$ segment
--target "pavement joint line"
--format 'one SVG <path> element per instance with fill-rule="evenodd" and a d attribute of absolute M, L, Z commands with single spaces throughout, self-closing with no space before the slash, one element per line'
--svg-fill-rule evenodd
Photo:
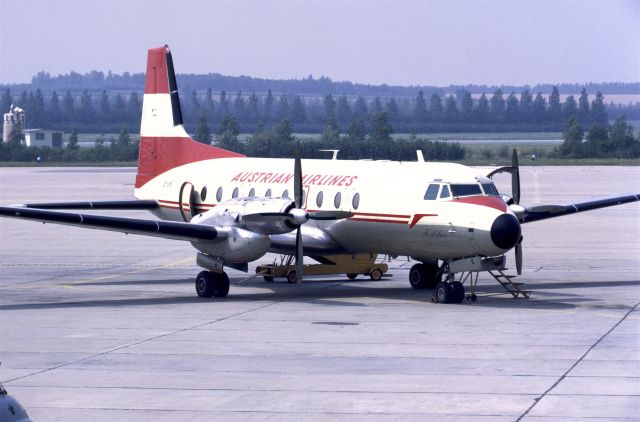
<path fill-rule="evenodd" d="M 540 396 L 534 399 L 534 401 L 528 409 L 516 419 L 516 422 L 520 421 L 529 414 L 529 413 L 542 399 L 548 395 L 559 395 L 557 394 L 550 394 L 553 389 L 558 386 L 560 382 L 564 380 L 575 367 L 583 361 L 585 357 L 607 337 L 611 333 L 626 320 L 629 315 L 639 307 L 640 303 L 638 301 L 632 308 L 628 310 L 624 316 L 606 332 L 576 361 L 574 363 L 563 375 Z"/>
<path fill-rule="evenodd" d="M 63 288 L 79 290 L 94 290 L 92 289 L 82 288 L 76 287 L 82 284 L 116 278 L 128 275 L 137 274 L 151 271 L 159 269 L 171 268 L 183 263 L 188 262 L 194 258 L 190 257 L 174 261 L 170 263 L 159 266 L 155 266 L 139 270 L 135 270 L 122 273 L 103 276 L 87 279 L 65 284 L 62 286 Z"/>
<path fill-rule="evenodd" d="M 275 301 L 244 311 L 240 312 L 221 318 L 199 324 L 150 337 L 139 341 L 127 344 L 81 358 L 74 361 L 61 364 L 35 372 L 14 378 L 2 382 L 8 383 L 55 370 L 79 363 L 93 358 L 122 350 L 158 339 L 198 328 L 230 319 L 239 316 L 264 309 L 308 294 L 311 290 L 304 290 L 300 294 L 285 298 L 283 300 Z M 334 286 L 343 284 L 343 282 L 339 282 L 328 285 L 318 287 L 312 290 L 318 290 L 324 288 L 329 288 Z"/>

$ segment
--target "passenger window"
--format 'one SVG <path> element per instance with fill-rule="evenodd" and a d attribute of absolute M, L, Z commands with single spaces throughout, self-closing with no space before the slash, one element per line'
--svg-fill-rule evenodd
<path fill-rule="evenodd" d="M 449 186 L 447 185 L 443 185 L 440 194 L 440 198 L 448 198 L 452 195 L 450 193 Z"/>
<path fill-rule="evenodd" d="M 425 200 L 433 200 L 437 199 L 439 189 L 440 185 L 438 184 L 430 184 L 428 187 L 424 197 Z"/>
<path fill-rule="evenodd" d="M 289 198 L 289 193 L 288 189 L 285 189 L 282 195 L 283 198 Z"/>
<path fill-rule="evenodd" d="M 334 201 L 334 205 L 336 209 L 340 208 L 341 200 L 341 193 L 339 192 L 335 194 Z"/>
<path fill-rule="evenodd" d="M 269 187 L 265 193 L 265 197 L 271 197 L 272 193 L 271 189 Z"/>
<path fill-rule="evenodd" d="M 204 201 L 206 200 L 207 192 L 207 188 L 208 187 L 204 186 L 201 191 L 200 196 L 202 201 Z"/>
<path fill-rule="evenodd" d="M 316 204 L 318 208 L 322 207 L 323 201 L 323 192 L 321 191 L 317 193 L 316 200 Z"/>
<path fill-rule="evenodd" d="M 237 187 L 233 190 L 232 197 L 233 198 L 237 198 L 239 193 L 239 189 Z"/>
<path fill-rule="evenodd" d="M 220 186 L 217 190 L 216 194 L 216 198 L 217 202 L 220 202 L 222 199 L 223 192 L 223 188 L 221 187 Z"/>
<path fill-rule="evenodd" d="M 480 188 L 480 185 L 476 184 L 455 184 L 451 186 L 451 192 L 454 197 L 471 196 L 478 196 L 483 194 Z"/>
<path fill-rule="evenodd" d="M 360 200 L 360 195 L 361 194 L 357 193 L 353 196 L 352 201 L 352 205 L 353 209 L 358 209 Z"/>
<path fill-rule="evenodd" d="M 255 195 L 255 189 L 253 188 L 251 188 L 250 192 L 249 190 L 249 195 L 247 196 L 251 197 L 254 197 Z"/>

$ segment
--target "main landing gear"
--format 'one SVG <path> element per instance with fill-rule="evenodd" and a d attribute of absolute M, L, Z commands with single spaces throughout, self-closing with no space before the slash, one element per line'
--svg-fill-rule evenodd
<path fill-rule="evenodd" d="M 229 291 L 229 279 L 226 273 L 219 273 L 207 271 L 202 271 L 197 276 L 195 280 L 195 288 L 199 297 L 218 297 L 222 298 L 227 296 Z"/>

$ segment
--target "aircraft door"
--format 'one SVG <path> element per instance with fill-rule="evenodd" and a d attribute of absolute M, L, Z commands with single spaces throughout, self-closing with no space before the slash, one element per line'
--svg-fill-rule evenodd
<path fill-rule="evenodd" d="M 189 222 L 192 218 L 194 214 L 194 208 L 195 192 L 193 184 L 189 182 L 184 182 L 181 187 L 179 193 L 179 207 L 180 213 L 182 217 L 185 222 Z"/>

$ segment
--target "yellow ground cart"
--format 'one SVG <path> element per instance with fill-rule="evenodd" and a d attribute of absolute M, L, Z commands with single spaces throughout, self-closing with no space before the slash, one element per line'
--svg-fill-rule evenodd
<path fill-rule="evenodd" d="M 359 254 L 351 255 L 310 256 L 311 258 L 319 262 L 318 264 L 304 265 L 303 270 L 304 275 L 325 275 L 344 274 L 350 279 L 355 279 L 359 274 L 368 276 L 373 280 L 380 280 L 384 274 L 388 271 L 388 266 L 385 262 L 376 263 L 377 254 Z M 296 283 L 295 261 L 295 257 L 291 255 L 281 255 L 279 264 L 276 259 L 273 264 L 258 266 L 255 273 L 263 275 L 266 282 L 271 282 L 276 278 L 286 278 L 289 283 Z"/>

